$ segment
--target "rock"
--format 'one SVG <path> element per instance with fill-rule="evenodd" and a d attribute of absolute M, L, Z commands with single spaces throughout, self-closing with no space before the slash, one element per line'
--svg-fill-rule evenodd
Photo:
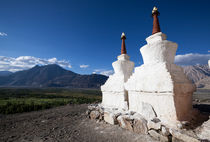
<path fill-rule="evenodd" d="M 113 125 L 117 124 L 117 120 L 115 115 L 113 113 L 109 112 L 104 112 L 104 121 L 108 123 Z"/>
<path fill-rule="evenodd" d="M 99 111 L 102 115 L 104 112 L 104 108 L 100 107 L 99 106 Z"/>
<path fill-rule="evenodd" d="M 90 118 L 93 119 L 98 119 L 100 117 L 100 113 L 97 111 L 91 111 L 90 114 Z"/>
<path fill-rule="evenodd" d="M 210 118 L 209 120 L 203 123 L 202 126 L 196 129 L 196 133 L 198 137 L 202 139 L 206 139 L 210 141 Z"/>
<path fill-rule="evenodd" d="M 40 121 L 43 123 L 47 121 L 45 120 Z"/>
<path fill-rule="evenodd" d="M 188 135 L 182 131 L 182 132 L 177 130 L 171 129 L 169 130 L 172 136 L 179 140 L 186 142 L 199 142 L 199 140 L 193 137 Z"/>
<path fill-rule="evenodd" d="M 189 129 L 191 125 L 189 121 L 181 121 L 181 122 L 183 126 L 183 127 L 187 129 L 188 127 Z"/>
<path fill-rule="evenodd" d="M 151 120 L 149 120 L 147 124 L 148 129 L 150 130 L 151 129 L 160 130 L 161 129 L 161 125 L 160 122 L 157 122 L 157 123 Z"/>
<path fill-rule="evenodd" d="M 138 113 L 134 113 L 133 118 L 136 119 L 143 118 L 143 116 L 142 115 Z"/>
<path fill-rule="evenodd" d="M 167 139 L 169 138 L 160 134 L 154 130 L 150 130 L 148 133 L 155 139 L 161 142 L 168 142 L 169 140 Z"/>
<path fill-rule="evenodd" d="M 100 113 L 99 120 L 99 121 L 103 121 L 104 119 L 104 115 Z"/>
<path fill-rule="evenodd" d="M 88 106 L 88 109 L 91 111 L 96 109 L 96 105 L 92 104 Z"/>
<path fill-rule="evenodd" d="M 99 110 L 103 107 L 99 106 L 99 104 L 92 104 L 88 106 L 88 110 L 91 111 L 101 111 Z"/>
<path fill-rule="evenodd" d="M 169 136 L 170 134 L 169 129 L 164 126 L 162 126 L 161 129 L 162 134 L 165 136 Z"/>
<path fill-rule="evenodd" d="M 123 114 L 119 112 L 118 112 L 116 113 L 115 114 L 116 118 L 121 115 Z"/>
<path fill-rule="evenodd" d="M 89 109 L 86 111 L 86 115 L 89 115 L 91 111 Z"/>
<path fill-rule="evenodd" d="M 137 112 L 131 111 L 129 111 L 130 116 L 131 115 L 133 115 Z"/>
<path fill-rule="evenodd" d="M 172 142 L 185 142 L 174 137 L 172 137 Z"/>
<path fill-rule="evenodd" d="M 152 121 L 156 123 L 161 122 L 159 118 L 155 117 L 157 118 L 153 118 Z"/>
<path fill-rule="evenodd" d="M 142 104 L 141 115 L 142 115 L 148 120 L 150 120 L 156 117 L 156 114 L 153 108 L 150 104 L 142 102 Z"/>
<path fill-rule="evenodd" d="M 190 129 L 191 126 L 190 122 L 186 121 L 181 121 L 177 124 L 177 128 L 182 129 Z"/>
<path fill-rule="evenodd" d="M 183 127 L 184 126 L 180 123 L 178 123 L 177 126 L 177 128 L 182 129 Z"/>
<path fill-rule="evenodd" d="M 122 115 L 117 118 L 117 119 L 120 126 L 121 127 L 131 131 L 133 131 L 133 126 L 132 128 L 133 123 L 132 125 L 133 121 L 133 120 L 128 117 L 129 116 Z"/>
<path fill-rule="evenodd" d="M 144 134 L 148 134 L 147 122 L 144 118 L 140 117 L 138 119 L 134 119 L 133 126 L 134 132 Z"/>

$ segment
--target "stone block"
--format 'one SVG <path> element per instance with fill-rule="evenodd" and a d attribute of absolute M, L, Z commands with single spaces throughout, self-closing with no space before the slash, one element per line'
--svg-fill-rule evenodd
<path fill-rule="evenodd" d="M 168 128 L 164 126 L 163 127 L 162 125 L 161 130 L 162 135 L 167 136 L 169 136 L 170 135 L 169 128 Z"/>
<path fill-rule="evenodd" d="M 182 132 L 177 130 L 171 129 L 169 129 L 170 132 L 172 136 L 181 141 L 188 142 L 200 142 L 198 139 L 188 135 L 182 131 Z"/>
<path fill-rule="evenodd" d="M 172 142 L 185 142 L 174 137 L 172 137 Z"/>
<path fill-rule="evenodd" d="M 132 128 L 133 123 L 132 125 L 133 121 L 133 120 L 126 116 L 121 115 L 121 117 L 120 115 L 117 119 L 120 126 L 121 127 L 130 131 L 133 131 L 133 126 Z"/>
<path fill-rule="evenodd" d="M 115 115 L 113 113 L 109 112 L 104 112 L 104 121 L 108 123 L 113 125 L 117 124 L 117 120 Z"/>
<path fill-rule="evenodd" d="M 155 122 L 151 120 L 150 120 L 147 122 L 147 126 L 149 130 L 151 129 L 160 130 L 161 128 L 161 123 L 159 122 Z"/>
<path fill-rule="evenodd" d="M 169 140 L 167 136 L 164 136 L 160 134 L 154 130 L 149 130 L 149 132 L 148 132 L 154 139 L 159 141 L 162 142 L 168 142 Z"/>
<path fill-rule="evenodd" d="M 148 134 L 147 121 L 143 118 L 140 117 L 139 119 L 134 119 L 133 126 L 134 132 L 137 133 L 144 134 Z"/>
<path fill-rule="evenodd" d="M 98 119 L 100 117 L 100 113 L 97 111 L 91 111 L 90 114 L 90 118 L 93 119 Z"/>
<path fill-rule="evenodd" d="M 88 110 L 92 111 L 93 110 L 97 110 L 98 105 L 96 104 L 92 104 L 88 106 Z"/>
<path fill-rule="evenodd" d="M 196 129 L 196 132 L 199 138 L 204 139 L 206 139 L 210 141 L 210 118 L 209 120 L 203 123 L 202 126 Z"/>

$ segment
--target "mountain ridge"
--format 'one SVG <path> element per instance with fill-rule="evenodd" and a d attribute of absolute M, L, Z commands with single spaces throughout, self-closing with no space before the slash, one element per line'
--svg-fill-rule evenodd
<path fill-rule="evenodd" d="M 4 76 L 0 76 L 0 86 L 13 87 L 11 86 L 22 87 L 61 87 L 80 88 L 98 88 L 103 84 L 104 84 L 106 80 L 108 77 L 107 76 L 94 74 L 90 75 L 81 75 L 68 70 L 66 70 L 58 65 L 54 64 L 49 65 L 41 66 L 36 66 L 30 69 L 16 72 L 11 74 L 12 75 Z"/>
<path fill-rule="evenodd" d="M 190 80 L 198 87 L 196 88 L 203 88 L 210 89 L 210 69 L 208 65 L 196 65 L 192 66 L 183 66 L 184 71 L 187 76 L 189 79 Z"/>
<path fill-rule="evenodd" d="M 71 71 L 65 69 L 55 64 L 50 64 L 52 65 L 39 66 L 37 65 L 30 69 L 16 72 L 14 73 L 6 71 L 0 71 L 0 87 L 59 87 L 80 88 L 100 88 L 100 86 L 104 84 L 108 77 L 103 75 L 97 74 L 83 75 L 75 73 Z M 199 88 L 210 89 L 210 70 L 208 66 L 209 65 L 196 65 L 192 66 L 182 66 L 185 73 L 189 79 L 190 80 Z"/>

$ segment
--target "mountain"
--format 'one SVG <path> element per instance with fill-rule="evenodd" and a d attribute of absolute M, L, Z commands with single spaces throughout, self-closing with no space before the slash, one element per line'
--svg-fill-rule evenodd
<path fill-rule="evenodd" d="M 0 86 L 3 87 L 13 87 L 11 86 L 18 87 L 59 87 L 80 88 L 98 88 L 103 84 L 104 84 L 108 77 L 103 75 L 96 74 L 86 75 L 81 75 L 68 70 L 66 70 L 59 66 L 54 64 L 50 65 L 42 66 L 36 66 L 28 70 L 21 71 L 13 73 L 5 71 L 0 71 Z M 198 88 L 203 88 L 210 89 L 210 70 L 208 66 L 209 65 L 197 65 L 193 66 L 184 66 L 183 68 L 185 73 L 192 82 L 195 83 Z"/>
<path fill-rule="evenodd" d="M 0 76 L 7 76 L 12 74 L 12 72 L 8 71 L 0 71 Z"/>
<path fill-rule="evenodd" d="M 61 87 L 80 88 L 98 88 L 103 84 L 104 84 L 107 79 L 107 76 L 95 74 L 89 75 L 82 75 L 66 70 L 59 66 L 54 64 L 50 65 L 42 66 L 36 66 L 28 70 L 27 70 L 16 72 L 8 76 L 0 76 L 0 86 L 6 86 L 27 87 Z"/>
<path fill-rule="evenodd" d="M 185 73 L 192 82 L 195 83 L 198 88 L 203 88 L 210 89 L 210 69 L 208 65 L 196 65 L 194 66 L 183 66 L 184 71 Z"/>

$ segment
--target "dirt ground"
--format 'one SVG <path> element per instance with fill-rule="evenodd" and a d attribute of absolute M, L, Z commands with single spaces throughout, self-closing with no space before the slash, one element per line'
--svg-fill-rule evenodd
<path fill-rule="evenodd" d="M 91 120 L 86 117 L 85 112 L 87 109 L 87 105 L 86 104 L 82 105 L 69 105 L 50 109 L 46 110 L 26 113 L 9 115 L 0 115 L 0 142 L 26 142 L 30 141 L 37 142 L 44 142 L 42 141 L 51 142 L 67 142 L 65 141 L 72 142 L 129 142 L 150 142 L 154 141 L 150 136 L 146 135 L 142 135 L 133 133 L 119 127 L 99 122 L 97 124 L 95 120 Z"/>
<path fill-rule="evenodd" d="M 26 113 L 9 115 L 0 115 L 0 142 L 27 142 L 31 141 L 36 142 L 67 142 L 65 141 L 72 142 L 130 142 L 151 142 L 155 141 L 148 135 L 136 134 L 121 128 L 118 126 L 111 125 L 100 122 L 97 123 L 95 120 L 90 120 L 85 114 L 88 104 L 83 105 L 70 105 L 39 111 L 30 112 Z M 194 107 L 198 109 L 202 112 L 204 112 L 210 115 L 210 90 L 202 90 L 193 96 L 193 100 Z"/>

